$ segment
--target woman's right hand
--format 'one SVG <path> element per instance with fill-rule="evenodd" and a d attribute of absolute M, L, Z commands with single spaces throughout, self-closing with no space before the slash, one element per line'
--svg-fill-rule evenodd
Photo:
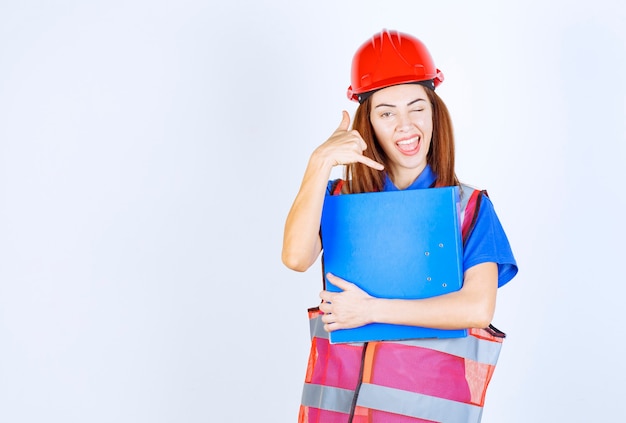
<path fill-rule="evenodd" d="M 329 177 L 334 166 L 360 162 L 376 170 L 384 170 L 383 165 L 363 155 L 367 145 L 357 130 L 348 131 L 351 116 L 344 110 L 342 120 L 337 129 L 328 140 L 318 147 L 312 154 L 308 163 L 300 188 L 287 217 L 283 241 L 282 259 L 286 266 L 296 271 L 304 271 L 310 267 L 318 257 L 322 247 L 319 233 L 322 210 Z"/>
<path fill-rule="evenodd" d="M 331 166 L 344 165 L 358 162 L 377 170 L 383 170 L 384 166 L 370 158 L 366 157 L 362 152 L 368 147 L 360 134 L 357 130 L 348 130 L 350 123 L 350 115 L 345 109 L 342 113 L 342 119 L 339 126 L 327 141 L 322 144 L 314 151 L 313 155 L 324 162 L 329 162 Z"/>

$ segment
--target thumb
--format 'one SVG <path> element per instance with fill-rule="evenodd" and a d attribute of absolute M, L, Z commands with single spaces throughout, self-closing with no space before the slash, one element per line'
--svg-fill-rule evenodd
<path fill-rule="evenodd" d="M 349 127 L 350 123 L 350 116 L 348 112 L 344 110 L 342 112 L 342 119 L 340 124 L 337 130 L 347 131 Z"/>

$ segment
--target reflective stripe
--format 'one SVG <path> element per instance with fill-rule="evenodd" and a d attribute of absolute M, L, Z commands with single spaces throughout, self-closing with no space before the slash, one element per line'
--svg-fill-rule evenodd
<path fill-rule="evenodd" d="M 322 320 L 321 321 L 321 315 L 309 320 L 310 326 L 311 339 L 314 337 L 322 339 L 329 339 L 329 333 L 324 330 L 324 324 Z M 354 342 L 352 343 L 342 343 L 343 345 L 356 346 L 362 346 L 365 344 L 362 342 Z"/>
<path fill-rule="evenodd" d="M 459 190 L 460 192 L 460 226 L 462 227 L 464 222 L 465 216 L 465 211 L 468 203 L 470 199 L 472 193 L 474 189 L 466 185 L 462 184 Z"/>
<path fill-rule="evenodd" d="M 482 408 L 478 406 L 431 396 L 375 385 L 363 383 L 359 391 L 357 406 L 428 420 L 435 422 L 456 423 L 462 423 L 479 422 L 482 414 Z"/>
<path fill-rule="evenodd" d="M 329 334 L 323 328 L 324 324 L 321 319 L 321 315 L 309 320 L 310 326 L 310 330 L 311 338 L 315 337 L 323 339 L 329 339 Z"/>
<path fill-rule="evenodd" d="M 421 347 L 446 353 L 481 363 L 492 365 L 496 365 L 502 345 L 501 343 L 481 339 L 468 335 L 467 337 L 461 338 L 440 338 L 418 339 L 394 342 L 396 343 L 411 346 Z"/>
<path fill-rule="evenodd" d="M 465 338 L 437 338 L 417 339 L 401 341 L 386 341 L 386 343 L 394 343 L 411 346 L 421 347 L 439 351 L 481 363 L 492 365 L 496 365 L 502 345 L 500 342 L 495 342 L 477 338 L 469 335 Z M 312 337 L 324 339 L 329 339 L 328 334 L 323 328 L 323 323 L 320 315 L 310 320 L 310 324 Z M 354 345 L 364 345 L 355 343 Z"/>
<path fill-rule="evenodd" d="M 305 383 L 302 396 L 301 404 L 304 406 L 330 411 L 338 412 L 348 414 L 351 412 L 351 408 L 354 395 L 354 391 L 345 389 L 314 384 Z"/>

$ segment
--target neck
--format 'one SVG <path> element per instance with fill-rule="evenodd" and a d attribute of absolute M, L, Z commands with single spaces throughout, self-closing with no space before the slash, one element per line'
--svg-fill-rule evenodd
<path fill-rule="evenodd" d="M 408 169 L 404 168 L 397 168 L 392 170 L 392 173 L 390 173 L 390 178 L 393 183 L 397 188 L 401 190 L 405 189 L 411 185 L 421 174 L 427 165 L 425 164 L 417 168 Z"/>

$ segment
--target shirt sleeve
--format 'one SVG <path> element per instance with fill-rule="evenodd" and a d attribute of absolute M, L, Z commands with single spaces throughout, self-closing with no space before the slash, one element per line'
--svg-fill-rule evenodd
<path fill-rule="evenodd" d="M 498 288 L 504 285 L 508 282 L 517 274 L 518 270 L 517 264 L 510 246 L 508 239 L 496 214 L 491 200 L 485 195 L 483 195 L 476 222 L 474 228 L 467 241 L 464 247 L 463 260 L 463 265 L 464 271 L 476 265 L 486 262 L 495 262 L 498 267 Z"/>

